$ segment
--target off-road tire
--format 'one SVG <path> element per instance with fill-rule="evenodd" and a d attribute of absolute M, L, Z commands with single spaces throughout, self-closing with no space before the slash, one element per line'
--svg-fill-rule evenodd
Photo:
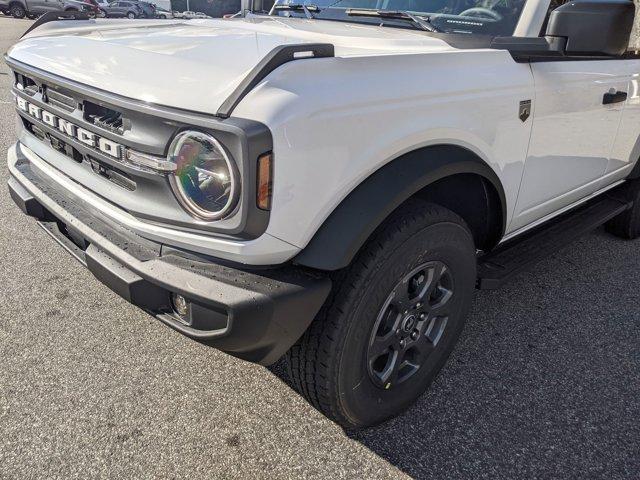
<path fill-rule="evenodd" d="M 314 321 L 302 337 L 286 355 L 287 370 L 295 388 L 317 409 L 347 429 L 373 426 L 399 414 L 413 404 L 430 385 L 448 358 L 461 333 L 472 302 L 476 278 L 476 252 L 472 235 L 465 223 L 459 216 L 440 206 L 413 199 L 397 210 L 374 234 L 349 267 L 334 274 L 332 293 Z M 428 363 L 420 368 L 411 379 L 392 388 L 377 386 L 371 376 L 367 354 L 380 310 L 399 281 L 416 267 L 432 261 L 443 262 L 451 273 L 455 286 L 447 326 Z"/>
<path fill-rule="evenodd" d="M 10 13 L 13 17 L 17 19 L 24 19 L 27 13 L 25 9 L 22 5 L 18 4 L 15 4 L 10 6 Z"/>

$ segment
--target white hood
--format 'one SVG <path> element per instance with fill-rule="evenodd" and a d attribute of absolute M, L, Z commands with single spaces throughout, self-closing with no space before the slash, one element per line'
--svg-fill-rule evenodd
<path fill-rule="evenodd" d="M 333 43 L 336 57 L 414 53 L 453 50 L 448 44 L 421 31 L 371 26 L 331 21 L 275 17 L 256 17 L 233 20 L 148 21 L 111 20 L 51 22 L 37 29 L 12 48 L 7 54 L 13 59 L 68 79 L 127 97 L 162 105 L 203 112 L 215 112 L 251 69 L 270 51 L 279 45 L 303 43 Z"/>

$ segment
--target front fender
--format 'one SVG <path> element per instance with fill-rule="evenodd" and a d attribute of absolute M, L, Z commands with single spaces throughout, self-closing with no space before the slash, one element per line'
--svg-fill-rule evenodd
<path fill-rule="evenodd" d="M 297 264 L 319 269 L 332 271 L 346 267 L 378 226 L 396 209 L 405 201 L 424 188 L 444 178 L 458 174 L 476 174 L 490 182 L 498 193 L 502 209 L 502 220 L 501 233 L 505 232 L 507 207 L 505 193 L 501 183 L 494 171 L 482 160 L 470 151 L 459 147 L 443 145 L 419 149 L 404 155 L 381 168 L 368 178 L 348 195 L 323 224 L 307 246 L 294 260 Z"/>

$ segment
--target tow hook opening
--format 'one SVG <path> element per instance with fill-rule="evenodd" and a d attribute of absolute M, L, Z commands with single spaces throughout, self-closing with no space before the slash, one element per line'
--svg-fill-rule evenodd
<path fill-rule="evenodd" d="M 171 293 L 171 303 L 173 310 L 174 315 L 178 321 L 186 325 L 191 325 L 193 322 L 191 316 L 191 304 L 183 295 L 175 293 Z"/>

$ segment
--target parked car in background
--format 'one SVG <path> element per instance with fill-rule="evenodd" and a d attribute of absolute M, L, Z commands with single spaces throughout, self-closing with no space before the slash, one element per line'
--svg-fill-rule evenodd
<path fill-rule="evenodd" d="M 140 1 L 139 1 L 138 1 L 132 3 L 136 3 L 142 10 L 142 16 L 145 18 L 156 18 L 156 6 L 153 4 L 148 2 Z"/>
<path fill-rule="evenodd" d="M 171 0 L 146 0 L 155 5 L 157 9 L 161 9 L 167 11 L 172 11 L 172 7 Z"/>
<path fill-rule="evenodd" d="M 192 19 L 196 18 L 196 12 L 192 11 L 186 11 L 182 12 L 182 18 L 187 19 Z"/>
<path fill-rule="evenodd" d="M 174 14 L 170 11 L 157 7 L 156 10 L 156 18 L 165 19 L 169 19 L 174 18 Z"/>
<path fill-rule="evenodd" d="M 100 8 L 100 3 L 96 0 L 84 0 L 87 2 L 91 3 L 95 8 L 95 16 L 98 17 L 106 17 L 106 12 Z"/>
<path fill-rule="evenodd" d="M 62 10 L 67 12 L 72 11 L 78 11 L 86 13 L 91 17 L 98 17 L 102 15 L 95 0 L 58 0 L 57 3 L 62 5 Z M 45 4 L 56 3 L 56 0 L 45 0 Z M 30 0 L 27 2 L 33 4 L 33 0 Z M 42 3 L 42 0 L 37 0 L 41 3 Z"/>
<path fill-rule="evenodd" d="M 77 11 L 86 13 L 91 16 L 100 16 L 100 11 L 97 5 L 88 0 L 0 0 L 0 10 L 7 14 L 11 15 L 15 18 L 23 18 L 28 17 L 33 18 L 49 12 L 58 11 Z"/>
<path fill-rule="evenodd" d="M 138 4 L 138 2 L 120 0 L 115 2 L 110 3 L 106 8 L 107 17 L 114 18 L 120 18 L 124 17 L 132 19 L 138 18 L 143 16 L 143 12 L 142 8 Z"/>
<path fill-rule="evenodd" d="M 98 7 L 103 15 L 104 16 L 106 17 L 107 15 L 107 9 L 109 5 L 109 1 L 107 0 L 97 0 Z"/>
<path fill-rule="evenodd" d="M 200 19 L 204 19 L 213 18 L 207 15 L 202 12 L 196 12 L 195 17 L 196 18 Z"/>

